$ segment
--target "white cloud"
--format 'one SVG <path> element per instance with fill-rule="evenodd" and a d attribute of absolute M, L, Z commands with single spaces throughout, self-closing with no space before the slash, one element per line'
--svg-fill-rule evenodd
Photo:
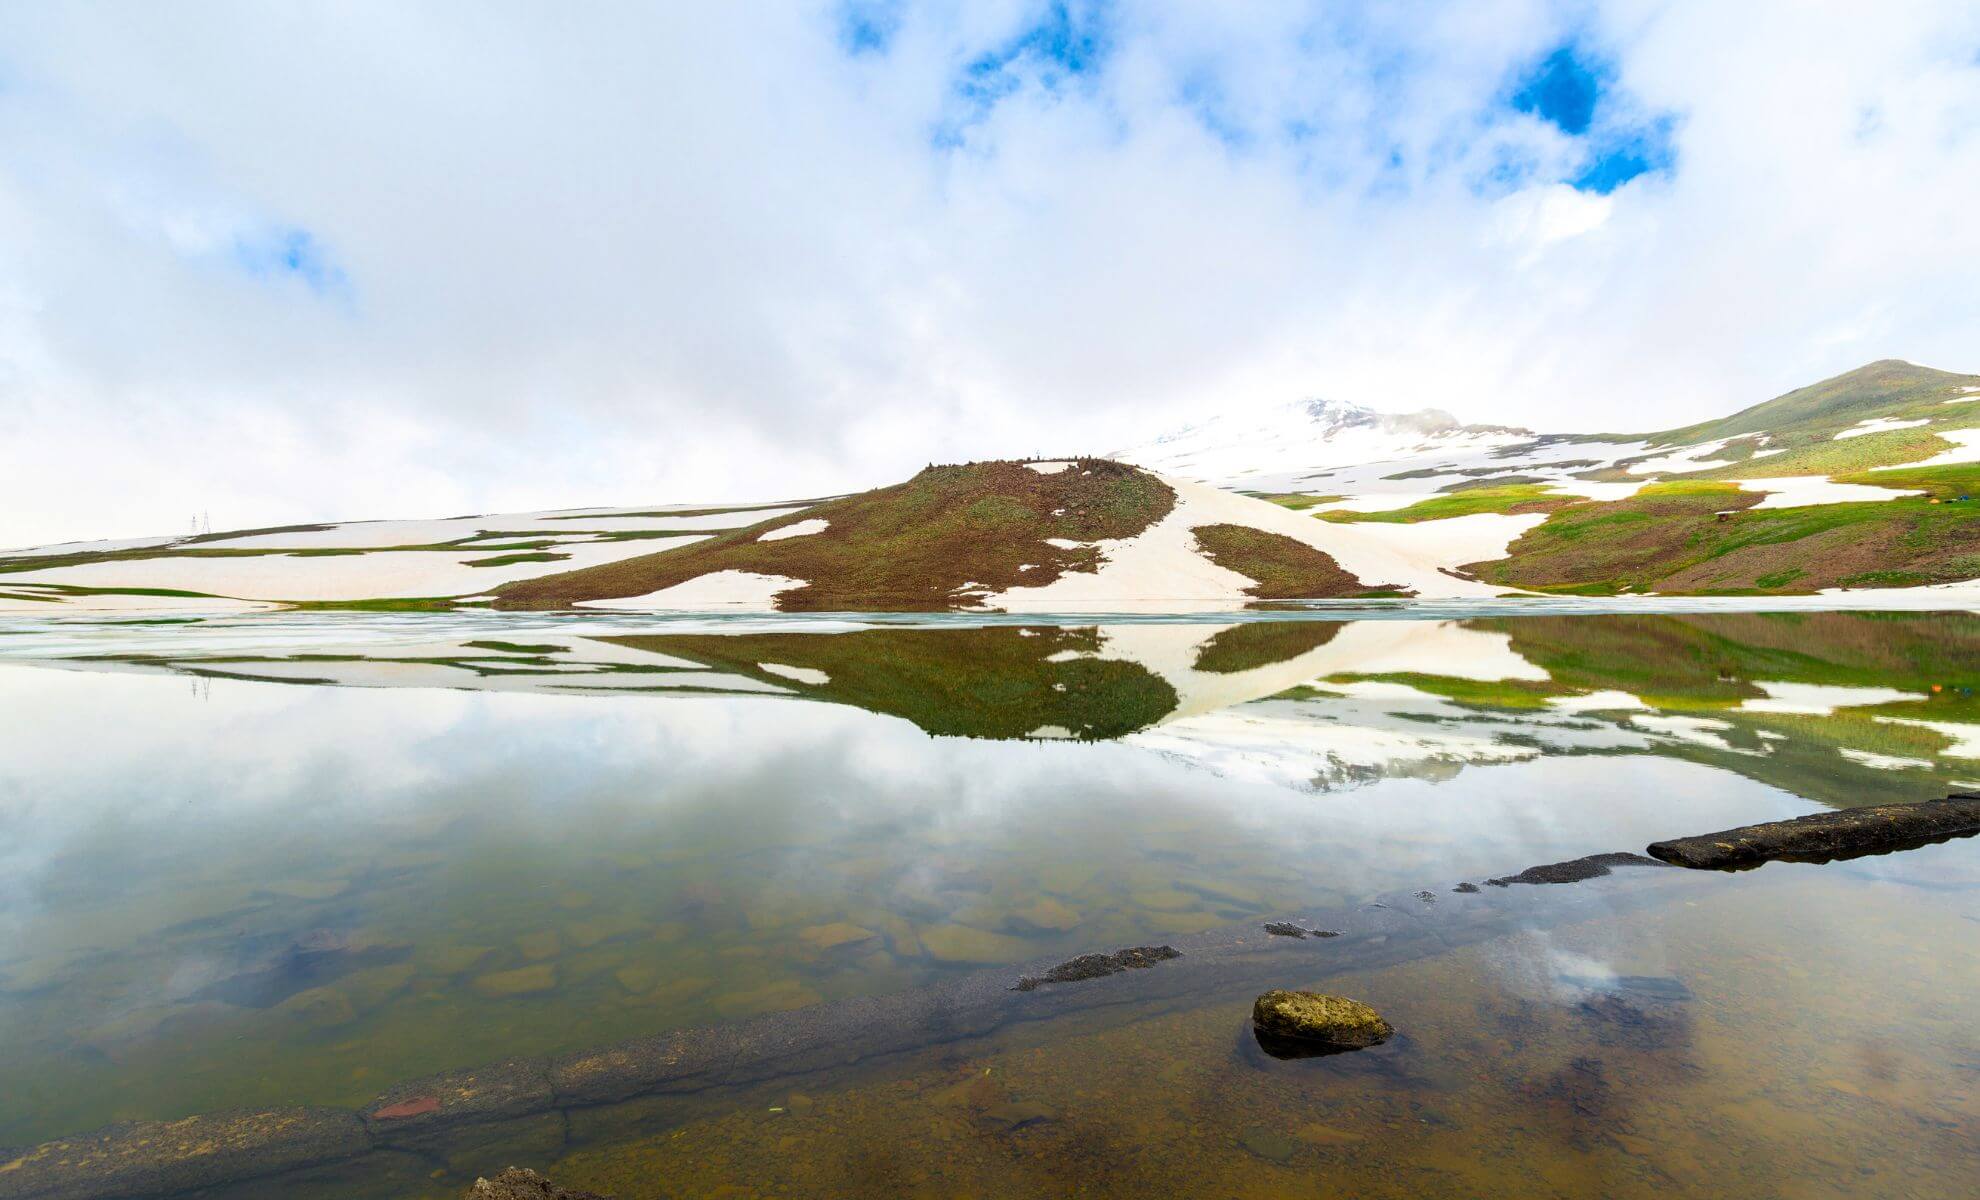
<path fill-rule="evenodd" d="M 176 530 L 207 509 L 217 525 L 813 493 L 890 481 L 930 459 L 1105 449 L 1203 407 L 1321 392 L 1386 408 L 1442 403 L 1461 382 L 1465 416 L 1557 428 L 1675 426 L 1885 355 L 1969 369 L 1980 227 L 1964 212 L 1980 189 L 1980 19 L 1968 5 L 1614 4 L 1591 11 L 1528 0 L 1300 12 L 1286 6 L 1116 5 L 1092 71 L 1013 49 L 1040 5 L 909 6 L 883 53 L 848 54 L 836 6 L 544 7 L 387 4 L 12 5 L 0 18 L 0 544 Z M 1617 110 L 1673 116 L 1678 167 L 1595 198 L 1558 185 L 1584 151 L 1548 124 L 1499 105 L 1514 72 L 1578 31 L 1612 59 Z M 1015 88 L 989 107 L 959 99 L 955 81 L 984 53 L 1005 53 Z M 333 288 L 283 264 L 295 233 Z M 1505 162 L 1526 163 L 1524 182 L 1488 182 Z"/>

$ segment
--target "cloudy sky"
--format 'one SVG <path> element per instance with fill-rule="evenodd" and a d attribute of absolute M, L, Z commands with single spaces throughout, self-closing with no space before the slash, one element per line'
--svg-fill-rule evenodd
<path fill-rule="evenodd" d="M 1207 412 L 1314 395 L 1556 429 L 1673 427 L 1884 356 L 1980 371 L 1980 7 L 1967 0 L 1270 3 L 836 0 L 752 4 L 14 2 L 0 7 L 0 544 L 181 531 L 202 511 L 220 528 L 309 520 L 814 494 L 890 482 L 930 460 L 1108 450 Z"/>

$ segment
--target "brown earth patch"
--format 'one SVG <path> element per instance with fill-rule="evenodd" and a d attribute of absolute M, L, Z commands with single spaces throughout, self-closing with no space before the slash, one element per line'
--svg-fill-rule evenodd
<path fill-rule="evenodd" d="M 937 611 L 970 606 L 991 592 L 1050 583 L 1066 572 L 1098 570 L 1102 555 L 1093 545 L 1055 546 L 1048 539 L 1083 543 L 1136 536 L 1169 512 L 1176 501 L 1172 489 L 1150 473 L 1109 460 L 1080 459 L 1069 468 L 1046 475 L 1014 461 L 929 467 L 908 482 L 823 503 L 693 544 L 591 568 L 530 579 L 497 590 L 499 608 L 556 608 L 587 601 L 639 596 L 718 571 L 735 570 L 790 577 L 808 583 L 779 595 L 778 608 L 788 611 Z M 811 520 L 828 522 L 820 533 L 769 541 L 757 539 L 780 527 Z"/>
<path fill-rule="evenodd" d="M 1199 552 L 1216 564 L 1256 581 L 1245 593 L 1263 599 L 1354 598 L 1381 592 L 1395 594 L 1395 585 L 1368 585 L 1341 567 L 1332 556 L 1288 536 L 1228 523 L 1197 526 L 1192 529 Z"/>

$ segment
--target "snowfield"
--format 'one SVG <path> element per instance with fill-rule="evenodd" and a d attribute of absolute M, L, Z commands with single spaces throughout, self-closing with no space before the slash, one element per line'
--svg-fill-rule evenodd
<path fill-rule="evenodd" d="M 1837 433 L 1834 438 L 1838 441 L 1872 434 L 1927 425 L 1931 422 L 1927 419 L 1902 420 L 1883 418 L 1861 420 L 1856 425 Z"/>
<path fill-rule="evenodd" d="M 1821 504 L 1888 501 L 1924 493 L 1891 488 L 1834 482 L 1824 476 L 1790 476 L 1786 477 L 1735 481 L 1742 490 L 1767 493 L 1753 509 L 1789 508 Z"/>
<path fill-rule="evenodd" d="M 817 534 L 829 528 L 829 522 L 824 519 L 813 518 L 796 522 L 790 525 L 777 528 L 760 535 L 756 540 L 760 542 L 767 542 Z"/>
<path fill-rule="evenodd" d="M 1193 529 L 1202 525 L 1236 524 L 1282 534 L 1328 554 L 1368 586 L 1393 585 L 1435 598 L 1489 597 L 1505 594 L 1507 589 L 1453 575 L 1464 564 L 1504 557 L 1508 544 L 1545 519 L 1544 514 L 1482 514 L 1407 525 L 1334 524 L 1257 499 L 1174 478 L 1164 478 L 1177 494 L 1171 513 L 1136 537 L 1094 542 L 1104 561 L 1097 573 L 1068 572 L 1044 586 L 1013 588 L 985 597 L 984 607 L 1010 612 L 1170 609 L 1217 610 L 1249 603 L 1252 579 L 1216 564 L 1199 551 Z"/>
<path fill-rule="evenodd" d="M 463 551 L 380 551 L 319 557 L 267 554 L 239 557 L 165 557 L 108 561 L 0 575 L 0 589 L 11 583 L 46 583 L 108 588 L 184 590 L 237 599 L 277 601 L 345 601 L 464 596 L 551 571 L 573 570 L 643 555 L 703 539 L 696 534 L 674 539 L 570 543 L 555 552 L 569 556 L 554 562 L 525 562 L 489 567 L 468 566 L 474 560 L 500 556 L 483 548 Z"/>
<path fill-rule="evenodd" d="M 778 594 L 809 585 L 805 580 L 738 570 L 724 570 L 696 577 L 668 588 L 638 596 L 615 599 L 579 602 L 579 607 L 623 611 L 690 611 L 737 608 L 758 611 L 774 611 Z"/>

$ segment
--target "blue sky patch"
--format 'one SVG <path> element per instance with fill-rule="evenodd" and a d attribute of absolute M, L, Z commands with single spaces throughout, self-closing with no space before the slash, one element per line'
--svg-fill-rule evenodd
<path fill-rule="evenodd" d="M 1032 81 L 1048 91 L 1058 91 L 1070 82 L 1098 74 L 1112 49 L 1109 0 L 1052 0 L 1041 8 L 1037 17 L 998 46 L 967 61 L 953 88 L 963 102 L 965 111 L 936 130 L 935 141 L 939 147 L 959 144 L 962 129 L 983 119 L 996 104 Z"/>
<path fill-rule="evenodd" d="M 1521 78 L 1511 102 L 1515 109 L 1547 120 L 1571 136 L 1581 136 L 1587 132 L 1594 120 L 1598 103 L 1606 86 L 1607 67 L 1586 55 L 1572 43 L 1554 50 Z"/>
<path fill-rule="evenodd" d="M 1675 152 L 1672 140 L 1673 124 L 1672 118 L 1664 117 L 1643 127 L 1614 132 L 1591 145 L 1589 158 L 1582 170 L 1571 182 L 1577 189 L 1606 195 L 1630 180 L 1649 173 L 1672 173 L 1675 167 Z"/>
<path fill-rule="evenodd" d="M 1675 119 L 1669 113 L 1645 118 L 1631 112 L 1629 97 L 1616 92 L 1613 63 L 1577 42 L 1567 42 L 1546 54 L 1517 77 L 1507 101 L 1512 109 L 1545 120 L 1574 141 L 1580 153 L 1578 165 L 1562 180 L 1579 190 L 1606 195 L 1634 179 L 1652 173 L 1672 174 L 1676 170 Z M 1540 165 L 1513 158 L 1499 164 L 1488 185 L 1523 186 Z"/>
<path fill-rule="evenodd" d="M 258 278 L 296 278 L 319 295 L 345 291 L 349 280 L 319 240 L 307 230 L 290 226 L 271 228 L 260 233 L 239 235 L 234 242 L 234 259 L 243 271 Z"/>
<path fill-rule="evenodd" d="M 850 55 L 886 54 L 902 23 L 904 0 L 841 0 L 838 16 L 838 34 L 841 47 Z"/>

